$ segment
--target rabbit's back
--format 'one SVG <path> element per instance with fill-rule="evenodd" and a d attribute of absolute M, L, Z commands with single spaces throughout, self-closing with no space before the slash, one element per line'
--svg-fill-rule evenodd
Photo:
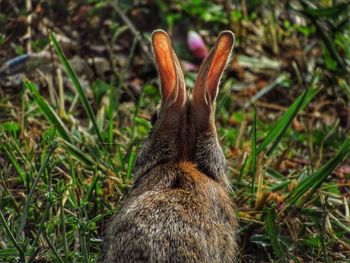
<path fill-rule="evenodd" d="M 232 262 L 234 257 L 236 222 L 230 199 L 225 188 L 196 169 L 195 165 L 187 162 L 178 164 L 168 164 L 159 166 L 143 177 L 142 181 L 136 182 L 135 186 L 114 218 L 109 228 L 108 235 L 106 262 Z"/>

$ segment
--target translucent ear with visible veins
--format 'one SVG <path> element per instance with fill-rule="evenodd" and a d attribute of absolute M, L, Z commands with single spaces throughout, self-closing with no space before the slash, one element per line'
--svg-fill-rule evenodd
<path fill-rule="evenodd" d="M 161 87 L 162 103 L 167 106 L 178 105 L 184 105 L 186 95 L 185 88 L 184 78 L 179 61 L 175 53 L 172 48 L 170 39 L 166 32 L 159 30 L 155 30 L 152 35 L 152 43 L 155 59 L 156 65 L 158 69 L 161 81 Z"/>
<path fill-rule="evenodd" d="M 235 39 L 234 34 L 230 31 L 224 31 L 220 33 L 220 34 L 214 48 L 210 52 L 200 67 L 198 75 L 196 80 L 194 89 L 193 94 L 193 99 L 196 104 L 205 104 L 209 107 L 214 104 L 216 98 L 218 93 L 220 79 L 222 75 L 228 61 L 230 57 L 231 52 L 233 48 Z"/>

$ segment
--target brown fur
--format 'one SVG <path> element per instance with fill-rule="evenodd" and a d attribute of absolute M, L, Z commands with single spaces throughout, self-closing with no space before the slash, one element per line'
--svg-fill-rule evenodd
<path fill-rule="evenodd" d="M 229 188 L 225 172 L 226 168 L 226 162 L 217 138 L 214 119 L 215 105 L 215 98 L 211 98 L 212 103 L 204 104 L 204 99 L 193 100 L 190 95 L 186 94 L 183 76 L 176 57 L 167 57 L 166 62 L 173 61 L 175 72 L 169 72 L 164 69 L 160 70 L 161 78 L 166 78 L 167 74 L 176 75 L 177 81 L 176 87 L 165 87 L 168 97 L 163 99 L 159 117 L 149 137 L 145 142 L 137 158 L 134 170 L 135 181 L 132 189 L 122 202 L 121 207 L 114 217 L 109 226 L 105 241 L 105 262 L 233 262 L 236 254 L 236 231 L 237 225 L 232 202 L 228 192 Z M 203 68 L 215 67 L 209 58 L 204 64 Z M 154 34 L 161 34 L 167 37 L 166 33 L 158 31 Z M 199 92 L 201 87 L 195 87 L 194 93 Z M 166 51 L 161 50 L 167 55 L 176 56 Z M 199 76 L 205 78 L 206 74 L 200 72 Z M 224 37 L 233 37 L 232 33 Z M 169 97 L 174 98 L 169 103 Z M 215 48 L 211 53 L 216 52 Z"/>

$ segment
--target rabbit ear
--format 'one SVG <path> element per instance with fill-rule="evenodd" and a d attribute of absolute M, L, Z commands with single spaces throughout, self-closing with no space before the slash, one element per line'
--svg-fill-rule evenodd
<path fill-rule="evenodd" d="M 214 48 L 210 52 L 200 67 L 198 75 L 196 80 L 193 94 L 193 98 L 196 103 L 203 102 L 207 105 L 212 105 L 215 101 L 218 91 L 219 82 L 226 65 L 229 59 L 232 49 L 234 45 L 234 34 L 230 31 L 224 31 L 220 33 L 220 34 Z"/>
<path fill-rule="evenodd" d="M 184 103 L 186 94 L 185 91 L 184 78 L 179 61 L 175 53 L 172 48 L 170 39 L 166 32 L 159 30 L 155 30 L 152 35 L 152 43 L 155 59 L 156 64 L 160 75 L 161 81 L 161 89 L 162 101 L 166 104 L 172 105 L 174 103 L 182 105 Z"/>

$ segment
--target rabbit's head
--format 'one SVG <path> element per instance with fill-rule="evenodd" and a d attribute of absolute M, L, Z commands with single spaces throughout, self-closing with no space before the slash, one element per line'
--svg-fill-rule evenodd
<path fill-rule="evenodd" d="M 226 164 L 225 158 L 218 142 L 215 123 L 215 102 L 218 92 L 220 79 L 230 56 L 234 43 L 234 34 L 229 31 L 223 31 L 219 36 L 217 42 L 204 61 L 200 68 L 192 93 L 186 91 L 184 76 L 178 59 L 171 45 L 171 40 L 163 30 L 156 30 L 152 36 L 152 43 L 156 65 L 158 69 L 161 82 L 161 103 L 156 122 L 149 136 L 138 155 L 134 171 L 136 178 L 145 175 L 156 166 L 166 163 L 177 163 L 183 161 L 190 161 L 196 164 L 199 170 L 215 180 L 226 184 L 226 178 L 225 174 Z"/>

